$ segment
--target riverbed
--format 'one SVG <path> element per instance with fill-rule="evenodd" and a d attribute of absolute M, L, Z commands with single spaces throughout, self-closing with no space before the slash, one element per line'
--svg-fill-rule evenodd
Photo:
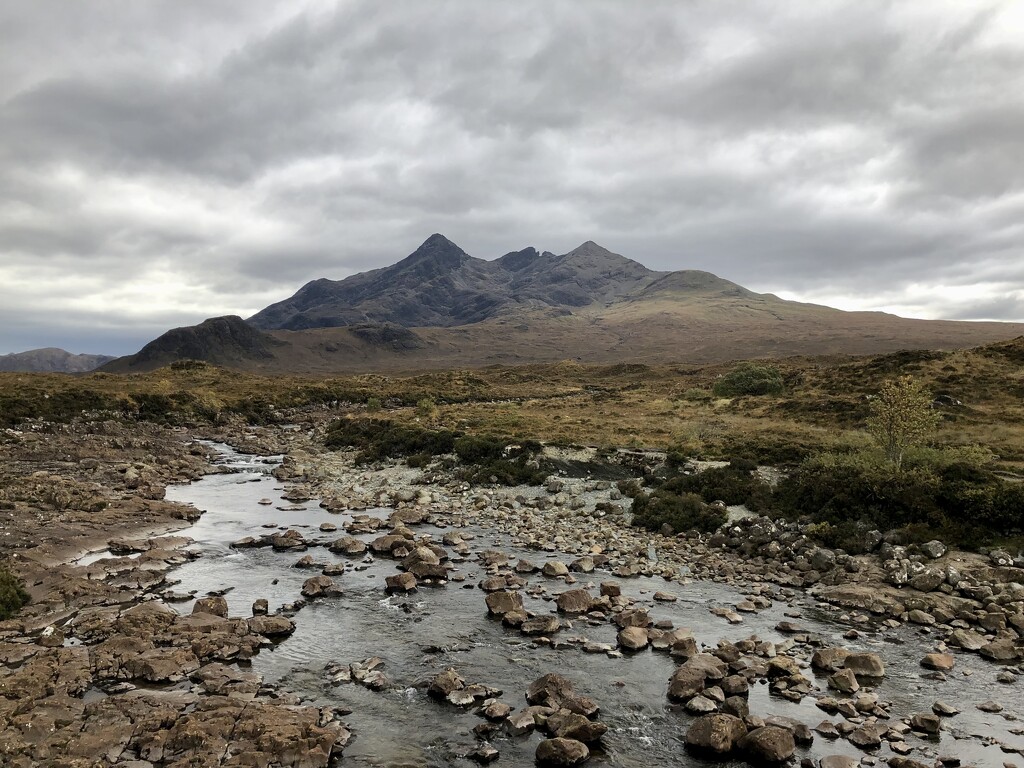
<path fill-rule="evenodd" d="M 615 646 L 615 626 L 578 619 L 558 634 L 564 649 L 539 645 L 487 615 L 483 592 L 476 585 L 486 571 L 475 559 L 476 552 L 495 550 L 542 565 L 546 560 L 567 559 L 557 553 L 517 548 L 508 538 L 480 528 L 459 528 L 470 541 L 472 555 L 454 562 L 457 581 L 405 595 L 386 596 L 383 580 L 398 571 L 392 559 L 337 556 L 320 546 L 303 553 L 231 548 L 231 542 L 277 530 L 298 529 L 305 538 L 327 543 L 338 537 L 351 515 L 329 513 L 312 500 L 295 505 L 280 498 L 286 487 L 270 474 L 279 457 L 248 457 L 221 445 L 221 462 L 234 472 L 210 475 L 189 485 L 168 488 L 167 499 L 193 505 L 205 513 L 188 532 L 203 556 L 172 571 L 176 592 L 224 593 L 231 615 L 250 615 L 253 601 L 267 598 L 271 612 L 298 599 L 303 581 L 320 571 L 292 567 L 303 554 L 311 554 L 317 563 L 345 563 L 345 573 L 332 577 L 345 593 L 342 597 L 316 599 L 295 614 L 295 634 L 252 659 L 253 671 L 314 703 L 352 710 L 346 719 L 357 736 L 344 753 L 343 764 L 366 766 L 423 766 L 472 765 L 461 757 L 479 744 L 471 729 L 485 721 L 475 713 L 429 699 L 423 682 L 452 666 L 468 681 L 503 690 L 502 700 L 516 709 L 526 704 L 524 694 L 531 681 L 548 672 L 559 672 L 601 705 L 600 720 L 611 727 L 588 766 L 702 765 L 683 750 L 683 736 L 694 718 L 666 698 L 668 680 L 678 664 L 666 654 L 649 650 L 627 655 L 584 652 L 576 637 Z M 783 644 L 787 637 L 774 629 L 780 621 L 794 621 L 827 643 L 879 653 L 886 662 L 887 676 L 875 689 L 883 701 L 892 703 L 893 722 L 930 708 L 940 698 L 963 711 L 946 720 L 939 740 L 906 735 L 914 759 L 930 762 L 939 756 L 957 755 L 964 764 L 1000 766 L 1012 757 L 987 739 L 1024 748 L 1016 720 L 1020 707 L 1017 689 L 994 682 L 998 667 L 969 654 L 956 654 L 957 665 L 945 681 L 926 679 L 918 661 L 936 645 L 925 629 L 906 626 L 894 630 L 857 624 L 858 639 L 843 638 L 854 625 L 840 620 L 838 611 L 816 603 L 801 592 L 777 595 L 769 608 L 744 615 L 743 624 L 731 625 L 708 611 L 711 606 L 732 606 L 750 593 L 715 582 L 676 583 L 649 577 L 616 578 L 601 571 L 576 575 L 575 589 L 614 580 L 656 619 L 692 629 L 698 641 L 713 648 L 722 638 L 733 642 L 753 636 Z M 750 711 L 760 716 L 787 715 L 813 727 L 824 720 L 841 721 L 815 707 L 813 695 L 796 704 L 769 693 L 767 684 L 751 687 Z M 323 670 L 329 662 L 352 663 L 379 656 L 390 685 L 378 693 L 351 683 L 332 685 Z M 500 752 L 499 765 L 532 766 L 539 734 L 513 737 L 500 732 L 489 739 Z M 866 754 L 844 740 L 830 741 L 817 735 L 812 746 L 798 749 L 798 758 L 831 755 L 890 757 L 887 747 Z M 547 586 L 547 599 L 523 594 L 526 609 L 541 615 L 555 611 L 550 596 L 568 587 L 539 573 L 527 576 L 529 583 Z M 974 705 L 992 698 L 1005 704 L 1003 713 L 982 713 Z M 446 528 L 423 524 L 414 529 L 439 541 Z M 652 595 L 660 590 L 676 595 L 677 602 L 655 602 Z M 318 531 L 322 522 L 337 525 L 339 533 Z M 191 602 L 180 602 L 175 609 L 188 614 Z M 817 686 L 826 693 L 826 678 L 817 677 Z M 390 509 L 368 511 L 385 518 Z M 357 536 L 367 542 L 380 534 Z"/>

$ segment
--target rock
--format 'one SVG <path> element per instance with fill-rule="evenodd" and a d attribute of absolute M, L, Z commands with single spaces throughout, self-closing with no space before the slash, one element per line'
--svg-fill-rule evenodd
<path fill-rule="evenodd" d="M 520 630 L 524 635 L 535 636 L 546 635 L 551 634 L 560 630 L 561 626 L 560 619 L 556 616 L 548 615 L 529 619 L 520 624 Z"/>
<path fill-rule="evenodd" d="M 363 555 L 367 550 L 367 545 L 360 540 L 352 536 L 344 536 L 328 544 L 328 550 L 334 553 L 338 553 L 353 556 Z"/>
<path fill-rule="evenodd" d="M 795 740 L 793 734 L 788 730 L 780 727 L 768 725 L 764 727 L 752 730 L 739 740 L 738 746 L 754 761 L 774 764 L 784 762 L 791 758 L 795 752 Z"/>
<path fill-rule="evenodd" d="M 911 717 L 910 725 L 913 730 L 929 734 L 938 734 L 941 728 L 941 721 L 938 715 L 932 714 L 916 714 Z"/>
<path fill-rule="evenodd" d="M 269 638 L 281 637 L 289 635 L 295 631 L 295 624 L 289 618 L 282 616 L 256 616 L 246 620 L 250 632 Z"/>
<path fill-rule="evenodd" d="M 417 589 L 417 579 L 412 573 L 406 572 L 385 577 L 386 590 L 389 594 L 394 593 L 408 593 Z"/>
<path fill-rule="evenodd" d="M 908 612 L 908 620 L 914 624 L 929 626 L 936 623 L 935 617 L 931 614 L 918 609 L 915 609 Z"/>
<path fill-rule="evenodd" d="M 600 583 L 600 592 L 601 596 L 612 597 L 619 597 L 621 594 L 621 586 L 616 582 L 606 582 L 608 581 Z"/>
<path fill-rule="evenodd" d="M 844 669 L 832 675 L 829 679 L 829 687 L 842 693 L 854 693 L 858 691 L 860 687 L 855 674 L 849 669 Z"/>
<path fill-rule="evenodd" d="M 627 627 L 619 631 L 617 638 L 618 644 L 623 648 L 630 651 L 637 651 L 647 647 L 649 641 L 647 629 L 639 627 Z"/>
<path fill-rule="evenodd" d="M 661 591 L 656 591 L 653 596 L 653 600 L 660 602 L 674 603 L 678 600 L 677 596 L 672 594 Z"/>
<path fill-rule="evenodd" d="M 267 598 L 259 598 L 252 603 L 252 616 L 266 616 L 269 612 L 269 604 Z"/>
<path fill-rule="evenodd" d="M 575 560 L 568 566 L 570 571 L 584 573 L 592 573 L 595 569 L 595 563 L 593 558 L 589 556 L 584 556 Z"/>
<path fill-rule="evenodd" d="M 586 697 L 578 696 L 575 692 L 571 681 L 556 673 L 549 673 L 537 679 L 529 686 L 526 697 L 529 704 L 547 706 L 556 709 L 564 708 L 589 718 L 597 714 L 599 708 L 594 701 Z"/>
<path fill-rule="evenodd" d="M 1003 662 L 1011 662 L 1016 660 L 1021 656 L 1013 641 L 1009 638 L 1001 638 L 986 644 L 979 649 L 979 653 L 984 657 L 994 661 Z"/>
<path fill-rule="evenodd" d="M 440 699 L 446 699 L 454 691 L 462 690 L 465 686 L 465 680 L 453 669 L 449 669 L 436 675 L 428 685 L 427 692 L 430 696 Z"/>
<path fill-rule="evenodd" d="M 932 540 L 920 545 L 919 548 L 923 554 L 932 559 L 939 559 L 946 553 L 947 549 L 946 545 L 942 542 L 937 540 Z"/>
<path fill-rule="evenodd" d="M 1006 550 L 1000 549 L 994 549 L 989 554 L 990 561 L 994 565 L 1000 567 L 1012 566 L 1014 563 L 1014 558 Z"/>
<path fill-rule="evenodd" d="M 204 613 L 225 618 L 228 616 L 228 607 L 226 599 L 220 595 L 213 597 L 207 597 L 196 600 L 192 612 L 194 614 Z"/>
<path fill-rule="evenodd" d="M 329 576 L 319 575 L 308 579 L 302 584 L 301 593 L 304 597 L 311 598 L 323 596 L 324 597 L 334 597 L 342 595 L 343 591 L 335 585 L 334 581 Z"/>
<path fill-rule="evenodd" d="M 885 672 L 884 664 L 879 656 L 873 653 L 851 653 L 846 658 L 843 664 L 844 668 L 850 670 L 858 677 L 870 677 L 875 678 L 884 676 Z"/>
<path fill-rule="evenodd" d="M 880 734 L 877 727 L 873 725 L 867 724 L 859 727 L 848 734 L 847 738 L 850 743 L 859 748 L 867 750 L 876 749 L 881 745 L 881 741 Z"/>
<path fill-rule="evenodd" d="M 40 634 L 38 640 L 38 644 L 45 648 L 58 648 L 63 646 L 65 638 L 65 633 L 60 629 L 53 625 L 49 625 Z"/>
<path fill-rule="evenodd" d="M 503 616 L 511 612 L 523 610 L 523 601 L 520 593 L 506 590 L 502 590 L 489 593 L 486 598 L 486 604 L 490 615 Z"/>
<path fill-rule="evenodd" d="M 932 710 L 934 714 L 942 716 L 954 716 L 959 714 L 960 710 L 942 701 L 935 701 L 932 706 Z"/>
<path fill-rule="evenodd" d="M 567 575 L 569 572 L 568 567 L 563 563 L 559 561 L 549 561 L 543 566 L 542 571 L 543 575 L 550 577 L 558 577 Z"/>
<path fill-rule="evenodd" d="M 583 743 L 574 739 L 560 738 L 542 740 L 538 745 L 535 757 L 537 764 L 544 766 L 574 766 L 579 765 L 586 761 L 590 756 L 589 748 Z"/>
<path fill-rule="evenodd" d="M 951 644 L 964 650 L 973 651 L 978 651 L 986 645 L 986 640 L 979 634 L 970 630 L 964 629 L 956 629 L 951 634 L 949 640 Z"/>
<path fill-rule="evenodd" d="M 990 700 L 976 705 L 977 709 L 983 712 L 990 713 L 997 713 L 1002 711 L 1003 706 L 994 701 Z"/>
<path fill-rule="evenodd" d="M 500 755 L 499 751 L 490 744 L 485 742 L 477 747 L 466 755 L 470 759 L 480 764 L 488 764 L 497 760 Z"/>
<path fill-rule="evenodd" d="M 922 666 L 928 669 L 943 671 L 949 671 L 953 669 L 955 665 L 955 660 L 952 654 L 946 653 L 929 653 L 924 656 L 920 662 Z"/>
<path fill-rule="evenodd" d="M 608 726 L 566 709 L 562 709 L 548 717 L 544 727 L 553 737 L 573 739 L 590 745 L 598 742 L 608 730 Z"/>
<path fill-rule="evenodd" d="M 811 658 L 811 665 L 813 669 L 821 671 L 835 672 L 841 669 L 845 660 L 850 652 L 844 648 L 838 647 L 828 647 L 818 649 L 814 652 Z"/>
<path fill-rule="evenodd" d="M 715 757 L 724 757 L 730 755 L 747 732 L 745 722 L 734 716 L 720 713 L 701 716 L 694 721 L 686 732 L 685 741 L 687 748 L 697 753 Z"/>
<path fill-rule="evenodd" d="M 701 715 L 713 713 L 719 711 L 719 704 L 715 701 L 703 695 L 697 695 L 686 702 L 685 707 L 686 711 L 692 714 Z"/>
<path fill-rule="evenodd" d="M 819 768 L 858 768 L 860 761 L 852 757 L 844 755 L 828 755 L 821 758 L 819 762 Z"/>
<path fill-rule="evenodd" d="M 946 581 L 946 572 L 936 569 L 926 569 L 923 571 L 913 576 L 909 580 L 909 585 L 915 589 L 924 592 L 930 592 L 936 589 Z"/>
<path fill-rule="evenodd" d="M 584 589 L 574 589 L 562 593 L 557 597 L 555 601 L 559 611 L 568 614 L 588 613 L 593 605 L 593 597 Z"/>

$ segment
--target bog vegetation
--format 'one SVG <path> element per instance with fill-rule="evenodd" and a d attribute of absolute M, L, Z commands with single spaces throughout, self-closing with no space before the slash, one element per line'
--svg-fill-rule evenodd
<path fill-rule="evenodd" d="M 537 482 L 558 469 L 540 450 L 540 443 L 653 449 L 668 453 L 663 470 L 622 487 L 634 498 L 635 522 L 653 529 L 714 528 L 724 515 L 709 503 L 743 504 L 754 511 L 810 519 L 832 544 L 854 548 L 869 528 L 903 528 L 908 536 L 939 535 L 973 545 L 1024 533 L 1024 339 L 972 350 L 949 352 L 904 352 L 865 358 L 810 358 L 696 367 L 638 365 L 590 366 L 573 363 L 436 372 L 404 376 L 266 377 L 229 371 L 198 362 L 184 362 L 149 374 L 80 376 L 0 374 L 0 427 L 29 428 L 34 421 L 82 418 L 138 419 L 185 425 L 237 421 L 257 424 L 288 420 L 296 408 L 317 409 L 336 415 L 325 440 L 329 447 L 356 447 L 363 462 L 401 456 L 417 467 L 444 462 L 475 484 Z M 686 458 L 727 461 L 727 465 L 694 475 L 685 469 Z M 783 479 L 774 486 L 752 468 L 761 465 L 783 469 Z"/>

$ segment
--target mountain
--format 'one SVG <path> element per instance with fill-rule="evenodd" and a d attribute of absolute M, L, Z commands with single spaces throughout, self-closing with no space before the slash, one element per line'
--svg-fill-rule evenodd
<path fill-rule="evenodd" d="M 0 372 L 44 372 L 77 373 L 91 371 L 116 358 L 111 356 L 92 354 L 74 354 L 58 348 L 41 348 L 18 353 L 0 355 Z"/>
<path fill-rule="evenodd" d="M 878 312 L 848 312 L 757 293 L 708 272 L 693 270 L 658 272 L 589 241 L 562 256 L 528 247 L 490 261 L 473 257 L 438 233 L 396 264 L 339 280 L 319 279 L 305 285 L 289 298 L 271 305 L 244 321 L 237 317 L 210 319 L 195 327 L 171 330 L 136 354 L 104 366 L 109 371 L 149 370 L 182 358 L 202 359 L 224 366 L 264 372 L 336 373 L 381 370 L 398 371 L 553 361 L 702 363 L 808 354 L 873 354 L 908 349 L 972 347 L 1024 335 L 1024 324 L 913 320 Z"/>
<path fill-rule="evenodd" d="M 408 327 L 447 327 L 467 325 L 523 308 L 576 308 L 619 299 L 641 288 L 665 273 L 652 272 L 642 265 L 589 242 L 562 256 L 529 248 L 489 261 L 472 257 L 442 235 L 434 234 L 409 256 L 389 267 L 358 274 L 341 281 L 321 279 L 308 283 L 290 298 L 269 306 L 247 320 L 255 327 L 266 330 L 293 330 L 354 325 L 360 323 L 392 323 Z"/>
<path fill-rule="evenodd" d="M 187 359 L 202 360 L 226 367 L 242 366 L 256 362 L 274 360 L 274 347 L 284 346 L 282 342 L 255 329 L 237 316 L 225 316 L 206 320 L 198 325 L 172 329 L 146 345 L 135 355 L 123 357 L 106 364 L 101 370 L 108 372 L 129 372 L 157 368 L 176 360 Z"/>

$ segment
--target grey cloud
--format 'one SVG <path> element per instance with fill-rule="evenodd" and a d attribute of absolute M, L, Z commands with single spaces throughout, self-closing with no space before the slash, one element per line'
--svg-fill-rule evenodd
<path fill-rule="evenodd" d="M 704 268 L 756 289 L 855 297 L 861 303 L 889 304 L 910 285 L 975 286 L 994 292 L 1023 284 L 1020 228 L 1024 131 L 1024 35 L 1005 35 L 1005 4 L 994 2 L 922 10 L 913 3 L 648 2 L 640 6 L 611 2 L 531 2 L 511 4 L 389 2 L 290 3 L 170 2 L 83 7 L 42 0 L 0 8 L 0 277 L 39 270 L 63 274 L 62 292 L 75 280 L 110 282 L 112 297 L 122 296 L 158 268 L 173 289 L 150 317 L 193 321 L 285 296 L 317 276 L 335 278 L 394 262 L 434 231 L 443 232 L 475 256 L 492 257 L 528 245 L 563 252 L 589 238 L 658 269 Z M 950 316 L 1024 318 L 1013 302 L 993 293 L 991 299 L 956 305 L 895 302 Z M 108 308 L 108 313 L 135 321 L 144 305 Z M 15 350 L 31 330 L 22 324 L 2 342 Z M 32 314 L 33 329 L 51 322 Z"/>

